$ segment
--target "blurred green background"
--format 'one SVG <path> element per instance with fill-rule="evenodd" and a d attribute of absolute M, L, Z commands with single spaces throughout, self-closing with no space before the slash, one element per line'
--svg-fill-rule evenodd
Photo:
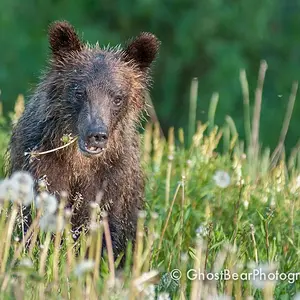
<path fill-rule="evenodd" d="M 199 77 L 199 89 L 197 113 L 197 120 L 206 121 L 208 106 L 212 93 L 216 91 L 221 94 L 217 110 L 216 123 L 222 126 L 225 115 L 230 115 L 235 121 L 241 135 L 243 138 L 243 104 L 239 78 L 240 69 L 245 68 L 248 76 L 252 105 L 260 60 L 265 58 L 269 67 L 267 73 L 263 97 L 261 128 L 261 140 L 264 146 L 275 147 L 283 120 L 292 82 L 299 79 L 300 61 L 300 0 L 244 0 L 240 1 L 220 0 L 81 0 L 25 0 L 0 0 L 0 80 L 1 98 L 5 113 L 11 111 L 18 94 L 23 93 L 28 96 L 38 80 L 41 71 L 45 66 L 48 53 L 47 25 L 55 19 L 66 19 L 76 27 L 84 39 L 92 43 L 98 40 L 100 44 L 116 45 L 137 34 L 141 31 L 150 31 L 156 34 L 162 42 L 160 54 L 154 69 L 154 86 L 152 90 L 152 98 L 159 118 L 164 130 L 171 126 L 187 128 L 190 84 L 193 77 Z M 297 100 L 286 142 L 287 149 L 297 144 L 299 136 L 300 105 Z"/>

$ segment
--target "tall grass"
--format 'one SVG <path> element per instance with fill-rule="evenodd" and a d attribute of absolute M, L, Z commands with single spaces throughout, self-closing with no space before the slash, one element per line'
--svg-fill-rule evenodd
<path fill-rule="evenodd" d="M 288 161 L 283 155 L 276 156 L 275 163 L 268 149 L 261 152 L 259 142 L 259 109 L 262 99 L 262 91 L 257 92 L 251 130 L 250 108 L 251 104 L 245 72 L 240 72 L 244 96 L 245 112 L 246 145 L 238 139 L 238 133 L 233 120 L 228 115 L 222 128 L 215 124 L 214 118 L 218 97 L 214 94 L 208 124 L 190 124 L 188 136 L 189 148 L 184 147 L 185 133 L 181 130 L 169 129 L 167 139 L 161 139 L 159 124 L 147 124 L 143 137 L 142 160 L 147 179 L 146 190 L 146 211 L 140 213 L 135 248 L 129 243 L 124 269 L 117 268 L 121 258 L 114 263 L 107 216 L 96 203 L 91 203 L 91 225 L 88 232 L 82 235 L 77 242 L 73 240 L 69 222 L 71 211 L 63 209 L 66 198 L 58 199 L 60 204 L 46 192 L 42 183 L 36 199 L 31 205 L 35 207 L 32 225 L 23 237 L 21 220 L 17 212 L 30 190 L 21 184 L 19 179 L 25 174 L 17 174 L 0 184 L 1 213 L 0 218 L 0 298 L 5 299 L 219 299 L 292 299 L 299 289 L 299 282 L 293 274 L 300 271 L 300 232 L 299 198 L 300 194 L 299 146 L 295 148 Z M 296 97 L 297 85 L 294 84 L 280 140 L 282 147 Z M 264 276 L 277 272 L 290 277 L 276 280 L 264 280 Z M 193 94 L 191 102 L 190 120 L 194 119 L 197 95 Z M 106 240 L 107 250 L 101 258 L 102 239 Z M 222 138 L 224 153 L 220 154 L 216 151 Z M 227 273 L 236 276 L 219 279 L 215 276 Z M 259 271 L 263 275 L 245 279 Z M 26 177 L 29 186 L 31 181 Z"/>

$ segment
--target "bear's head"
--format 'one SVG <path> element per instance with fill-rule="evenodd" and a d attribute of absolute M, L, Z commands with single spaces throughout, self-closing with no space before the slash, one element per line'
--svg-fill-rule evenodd
<path fill-rule="evenodd" d="M 157 54 L 159 46 L 159 40 L 151 33 L 142 33 L 136 38 L 130 41 L 124 49 L 120 47 L 102 49 L 97 45 L 91 46 L 82 42 L 71 25 L 63 20 L 52 24 L 49 29 L 49 41 L 52 54 L 50 66 L 50 76 L 52 80 L 51 88 L 49 88 L 48 93 L 54 104 L 61 108 L 56 110 L 58 121 L 64 120 L 63 124 L 74 134 L 78 137 L 78 145 L 80 152 L 89 157 L 97 157 L 107 149 L 116 147 L 121 143 L 120 138 L 130 139 L 137 121 L 144 106 L 144 97 L 150 82 L 150 77 L 149 73 L 151 65 Z"/>

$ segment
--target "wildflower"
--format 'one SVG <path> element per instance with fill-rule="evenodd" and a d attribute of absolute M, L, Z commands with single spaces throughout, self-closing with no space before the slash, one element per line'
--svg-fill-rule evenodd
<path fill-rule="evenodd" d="M 299 188 L 300 188 L 300 176 L 299 174 L 296 178 L 296 187 Z"/>
<path fill-rule="evenodd" d="M 276 283 L 276 276 L 277 265 L 273 263 L 269 264 L 262 264 L 255 267 L 252 272 L 253 274 L 252 281 L 252 285 L 258 289 L 262 289 L 269 285 L 275 285 Z"/>
<path fill-rule="evenodd" d="M 43 209 L 44 213 L 47 215 L 53 214 L 56 212 L 57 208 L 57 200 L 55 197 L 55 196 L 49 194 L 48 192 L 44 191 L 37 196 L 35 200 L 36 206 L 39 209 Z"/>
<path fill-rule="evenodd" d="M 186 253 L 182 253 L 181 255 L 181 259 L 183 262 L 187 262 L 188 260 L 188 254 Z"/>
<path fill-rule="evenodd" d="M 54 232 L 57 231 L 62 231 L 64 226 L 64 220 L 62 216 L 57 216 L 53 214 L 45 214 L 40 220 L 40 226 L 41 230 L 46 231 Z M 59 228 L 56 227 L 59 226 Z"/>
<path fill-rule="evenodd" d="M 300 300 L 300 293 L 297 293 L 293 299 L 296 300 Z"/>
<path fill-rule="evenodd" d="M 249 203 L 246 199 L 244 202 L 243 200 L 243 204 L 246 210 L 248 209 Z"/>
<path fill-rule="evenodd" d="M 160 293 L 157 298 L 157 300 L 170 300 L 171 299 L 168 293 Z"/>
<path fill-rule="evenodd" d="M 159 216 L 158 213 L 154 212 L 151 213 L 151 218 L 155 220 L 158 219 Z"/>
<path fill-rule="evenodd" d="M 33 266 L 33 264 L 31 260 L 32 259 L 26 258 L 22 259 L 20 262 L 20 266 L 26 268 L 32 268 Z"/>
<path fill-rule="evenodd" d="M 229 186 L 231 181 L 230 175 L 227 172 L 223 171 L 216 171 L 215 176 L 214 174 L 213 178 L 217 186 L 221 188 L 225 188 Z"/>
<path fill-rule="evenodd" d="M 200 225 L 196 230 L 196 236 L 199 237 L 206 237 L 208 234 L 209 233 L 207 225 L 204 223 Z"/>
<path fill-rule="evenodd" d="M 84 260 L 82 261 L 76 265 L 74 270 L 74 274 L 79 277 L 88 272 L 93 270 L 95 263 L 93 260 Z"/>
<path fill-rule="evenodd" d="M 143 292 L 146 297 L 146 299 L 152 300 L 152 299 L 154 300 L 155 298 L 155 287 L 152 283 L 151 285 L 148 285 L 143 291 Z"/>
<path fill-rule="evenodd" d="M 12 200 L 18 201 L 25 206 L 29 206 L 31 203 L 34 197 L 33 186 L 34 188 L 34 181 L 30 174 L 26 172 L 22 171 L 18 171 L 20 172 L 15 172 L 11 177 L 9 181 L 10 181 L 11 188 L 16 190 L 18 194 L 17 200 L 12 198 L 9 200 L 14 201 Z"/>
<path fill-rule="evenodd" d="M 4 179 L 6 180 L 1 181 L 0 186 L 0 197 L 1 201 L 10 200 L 11 198 L 16 199 L 17 199 L 18 196 L 16 190 L 12 189 L 10 180 L 8 179 Z"/>
<path fill-rule="evenodd" d="M 11 178 L 1 181 L 0 188 L 0 200 L 2 201 L 9 200 L 13 202 L 16 202 L 21 205 L 28 206 L 32 201 L 34 197 L 33 188 L 33 180 L 29 174 L 25 172 L 21 171 L 13 174 Z"/>
<path fill-rule="evenodd" d="M 168 158 L 169 161 L 173 161 L 174 160 L 174 156 L 173 155 L 169 155 Z"/>
<path fill-rule="evenodd" d="M 224 295 L 208 295 L 206 299 L 211 300 L 231 300 L 232 298 L 230 296 Z"/>
<path fill-rule="evenodd" d="M 146 211 L 140 210 L 138 213 L 138 217 L 142 219 L 146 218 L 147 214 L 146 215 Z"/>

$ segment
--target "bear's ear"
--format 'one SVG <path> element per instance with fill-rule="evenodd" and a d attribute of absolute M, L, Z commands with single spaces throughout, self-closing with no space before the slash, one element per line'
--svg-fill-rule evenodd
<path fill-rule="evenodd" d="M 76 33 L 76 32 L 72 25 L 65 21 L 56 21 L 50 25 L 49 30 L 49 39 L 50 47 L 55 58 L 56 57 L 61 57 L 65 54 L 71 51 L 80 51 L 83 47 L 83 45 Z"/>
<path fill-rule="evenodd" d="M 125 59 L 128 60 L 132 60 L 143 70 L 149 67 L 154 60 L 158 52 L 160 41 L 153 34 L 149 33 L 141 33 L 139 36 L 130 42 L 125 50 Z"/>

